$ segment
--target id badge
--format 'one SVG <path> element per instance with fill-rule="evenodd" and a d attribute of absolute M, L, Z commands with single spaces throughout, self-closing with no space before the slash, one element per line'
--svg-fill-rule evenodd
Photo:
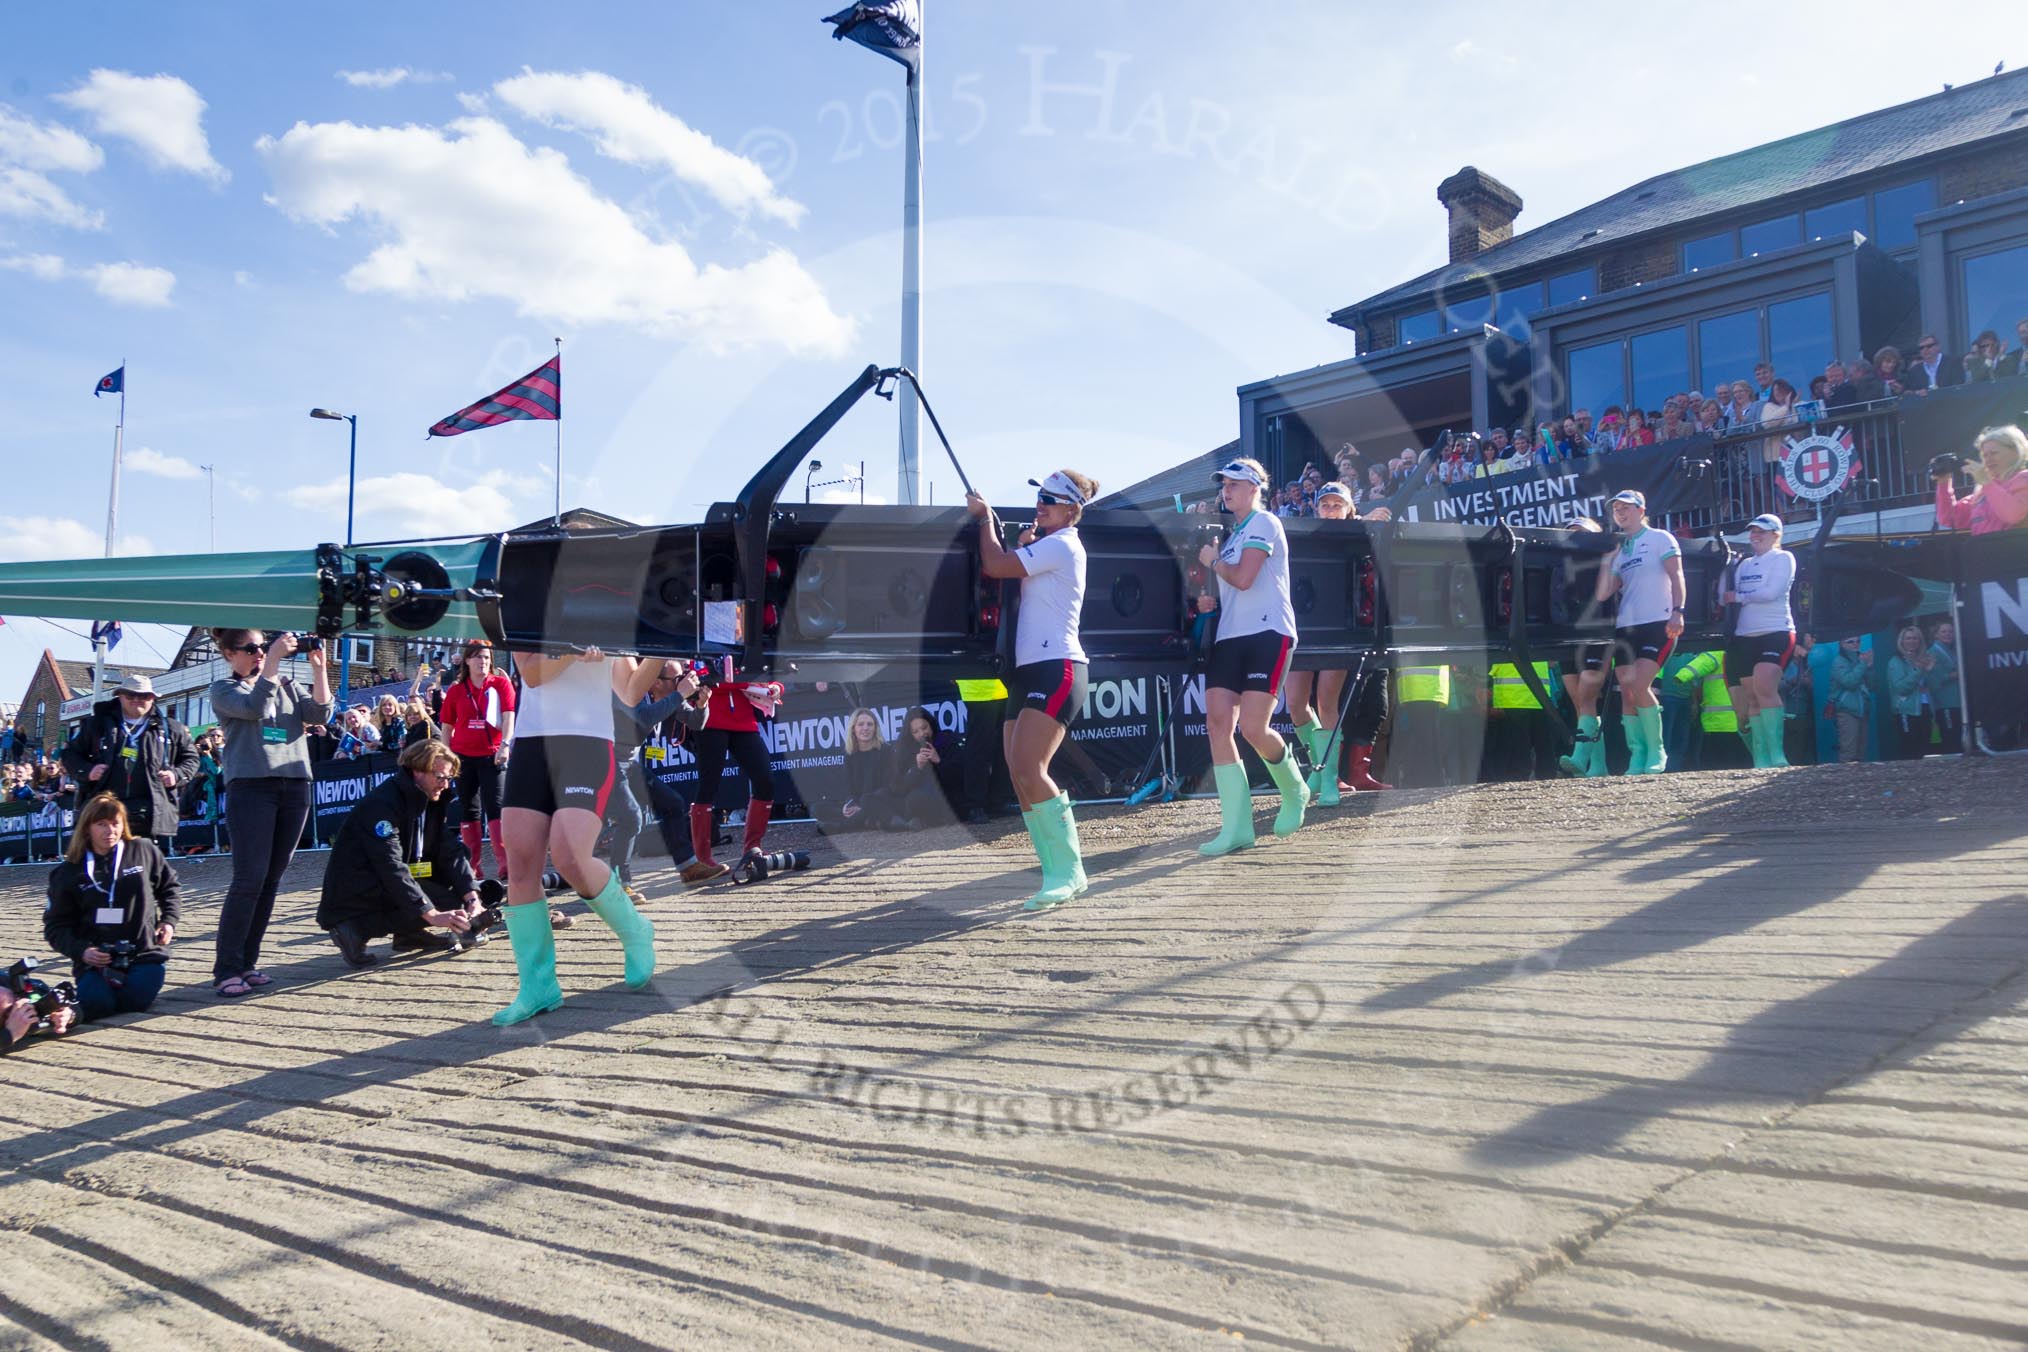
<path fill-rule="evenodd" d="M 666 750 L 659 746 L 650 746 L 643 749 L 643 755 L 645 759 L 658 762 L 666 759 Z"/>
<path fill-rule="evenodd" d="M 127 761 L 136 761 L 138 758 L 138 748 L 131 746 L 126 746 L 121 749 L 121 758 Z"/>
<path fill-rule="evenodd" d="M 286 729 L 273 726 L 263 726 L 261 730 L 263 744 L 285 744 L 288 740 L 288 734 Z"/>
<path fill-rule="evenodd" d="M 431 879 L 433 871 L 433 866 L 431 862 L 424 861 L 408 865 L 408 869 L 412 877 L 419 880 Z"/>
<path fill-rule="evenodd" d="M 124 908 L 116 906 L 96 908 L 94 915 L 94 925 L 100 927 L 110 927 L 124 924 L 126 917 Z"/>

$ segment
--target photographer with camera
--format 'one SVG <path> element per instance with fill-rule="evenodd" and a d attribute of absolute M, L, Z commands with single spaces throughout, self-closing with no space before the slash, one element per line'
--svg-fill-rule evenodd
<path fill-rule="evenodd" d="M 445 792 L 457 781 L 461 759 L 443 743 L 430 738 L 401 752 L 398 772 L 363 797 L 347 815 L 333 842 L 316 917 L 349 965 L 364 968 L 377 960 L 364 947 L 370 939 L 392 934 L 394 950 L 455 951 L 461 946 L 454 936 L 470 932 L 482 909 L 482 897 Z M 445 935 L 428 934 L 431 927 L 450 931 Z"/>
<path fill-rule="evenodd" d="M 281 673 L 282 664 L 299 650 L 298 635 L 283 633 L 269 641 L 259 630 L 215 629 L 211 635 L 233 674 L 211 684 L 210 703 L 225 735 L 222 767 L 227 785 L 226 816 L 232 848 L 232 878 L 220 910 L 213 978 L 216 993 L 232 999 L 273 983 L 258 967 L 259 954 L 280 880 L 290 863 L 311 809 L 312 773 L 305 729 L 332 718 L 332 698 L 327 657 L 320 640 L 311 638 L 306 656 L 313 675 L 309 692 Z"/>
<path fill-rule="evenodd" d="M 0 1048 L 10 1049 L 17 1046 L 34 1032 L 45 1031 L 54 1036 L 67 1032 L 77 1019 L 75 993 L 69 982 L 54 988 L 32 975 L 38 964 L 34 958 L 24 957 L 6 969 L 4 981 L 0 981 Z"/>
<path fill-rule="evenodd" d="M 1936 484 L 1936 513 L 1938 524 L 1979 536 L 2021 526 L 2028 518 L 2028 438 L 2019 426 L 1988 427 L 1976 440 L 1977 460 L 1968 464 L 1964 458 L 1948 452 L 1933 459 L 1928 468 Z M 1976 486 L 1970 496 L 1960 500 L 1956 495 L 1954 476 L 1961 471 L 1969 474 Z"/>
<path fill-rule="evenodd" d="M 182 787 L 199 772 L 199 756 L 188 729 L 158 708 L 155 690 L 147 676 L 129 674 L 117 688 L 114 698 L 97 703 L 62 751 L 62 763 L 70 775 L 89 793 L 109 793 L 123 804 L 135 833 L 152 837 L 165 857 L 172 854 L 178 822 L 178 803 Z"/>
<path fill-rule="evenodd" d="M 146 1011 L 162 988 L 168 951 L 180 915 L 178 878 L 161 850 L 149 838 L 134 835 L 125 805 L 110 792 L 98 794 L 79 812 L 65 858 L 50 874 L 43 924 L 45 943 L 73 961 L 80 1019 L 88 1021 L 113 1014 Z"/>
<path fill-rule="evenodd" d="M 605 817 L 612 830 L 611 861 L 629 895 L 641 901 L 633 886 L 633 852 L 648 816 L 653 816 L 671 859 L 685 885 L 707 882 L 727 872 L 726 866 L 697 860 L 687 840 L 689 805 L 679 792 L 647 773 L 643 760 L 660 764 L 667 753 L 666 745 L 644 746 L 647 738 L 679 727 L 692 733 L 706 726 L 708 709 L 691 701 L 700 688 L 698 672 L 672 659 L 660 662 L 657 677 L 640 703 L 628 706 L 616 692 L 613 698 L 615 715 L 614 752 L 619 771 Z"/>

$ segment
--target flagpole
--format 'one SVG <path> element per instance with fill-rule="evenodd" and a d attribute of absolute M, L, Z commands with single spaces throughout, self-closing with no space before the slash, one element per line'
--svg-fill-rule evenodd
<path fill-rule="evenodd" d="M 126 362 L 124 356 L 120 365 L 120 402 L 111 472 L 104 555 L 110 559 L 114 553 L 121 472 L 126 388 Z M 93 628 L 93 698 L 103 689 L 107 649 L 102 621 Z"/>
<path fill-rule="evenodd" d="M 557 336 L 554 340 L 558 365 L 557 376 L 558 397 L 555 436 L 555 485 L 554 490 L 553 527 L 561 530 L 561 496 L 562 474 L 561 441 L 561 399 L 560 395 L 561 375 L 560 365 L 561 339 Z"/>
<path fill-rule="evenodd" d="M 908 65 L 902 273 L 901 364 L 919 378 L 923 375 L 920 349 L 922 176 L 921 94 L 924 84 L 923 4 L 918 7 L 915 61 Z M 913 505 L 919 501 L 919 403 L 913 382 L 901 381 L 899 393 L 898 503 Z"/>

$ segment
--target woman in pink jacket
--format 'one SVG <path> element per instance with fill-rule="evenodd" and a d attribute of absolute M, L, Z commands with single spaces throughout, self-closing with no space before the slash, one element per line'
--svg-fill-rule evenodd
<path fill-rule="evenodd" d="M 2028 438 L 2019 426 L 1989 428 L 1977 438 L 1979 462 L 1968 470 L 1978 486 L 1967 499 L 1957 499 L 1950 472 L 1936 475 L 1936 511 L 1938 522 L 1953 529 L 1967 529 L 1975 536 L 2021 526 L 2028 521 Z"/>

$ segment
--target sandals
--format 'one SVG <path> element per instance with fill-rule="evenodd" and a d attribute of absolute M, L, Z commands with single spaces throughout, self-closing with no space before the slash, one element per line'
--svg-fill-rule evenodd
<path fill-rule="evenodd" d="M 247 986 L 256 988 L 263 987 L 273 984 L 273 978 L 257 969 L 242 973 L 241 979 Z"/>
<path fill-rule="evenodd" d="M 230 998 L 242 997 L 252 993 L 252 988 L 244 978 L 235 976 L 215 985 L 215 993 L 220 996 Z"/>

